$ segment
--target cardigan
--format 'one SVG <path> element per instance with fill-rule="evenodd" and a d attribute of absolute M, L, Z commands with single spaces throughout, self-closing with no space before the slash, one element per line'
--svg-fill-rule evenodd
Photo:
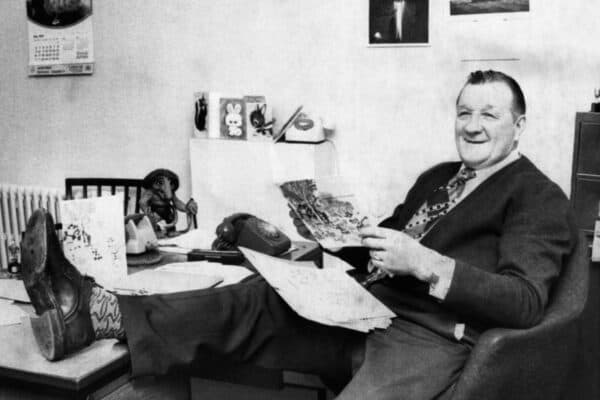
<path fill-rule="evenodd" d="M 398 276 L 386 279 L 371 286 L 370 291 L 400 317 L 421 325 L 450 338 L 455 337 L 456 324 L 465 324 L 473 341 L 484 330 L 494 327 L 519 328 L 531 327 L 541 320 L 553 283 L 559 275 L 563 262 L 571 252 L 577 240 L 577 229 L 569 201 L 560 188 L 533 165 L 530 160 L 523 157 L 496 172 L 463 199 L 447 214 L 441 218 L 421 240 L 421 244 L 455 260 L 455 268 L 449 290 L 444 301 L 437 300 L 428 294 L 429 284 L 410 276 Z M 460 161 L 440 164 L 424 172 L 408 192 L 404 203 L 395 208 L 392 216 L 384 220 L 380 226 L 401 231 L 432 191 L 448 182 L 459 171 Z M 359 269 L 364 269 L 369 259 L 368 249 L 363 248 L 347 248 L 337 254 Z"/>

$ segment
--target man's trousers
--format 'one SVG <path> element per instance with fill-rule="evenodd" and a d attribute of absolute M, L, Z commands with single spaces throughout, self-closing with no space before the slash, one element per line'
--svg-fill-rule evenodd
<path fill-rule="evenodd" d="M 396 318 L 388 329 L 371 333 L 367 335 L 341 328 L 325 326 L 305 319 L 297 315 L 261 277 L 254 276 L 241 283 L 220 288 L 193 291 L 164 295 L 140 296 L 118 296 L 131 356 L 133 376 L 179 373 L 193 374 L 193 366 L 216 357 L 235 363 L 250 363 L 266 368 L 289 370 L 320 375 L 325 381 L 346 383 L 351 376 L 353 356 L 358 349 L 363 349 L 364 361 L 351 381 L 340 395 L 339 399 L 432 399 L 449 392 L 471 350 L 469 345 L 444 338 L 418 325 Z"/>

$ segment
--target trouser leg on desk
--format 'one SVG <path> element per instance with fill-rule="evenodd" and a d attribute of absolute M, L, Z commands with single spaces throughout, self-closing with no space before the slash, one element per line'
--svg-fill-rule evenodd
<path fill-rule="evenodd" d="M 298 316 L 261 277 L 254 277 L 242 283 L 219 288 L 164 295 L 142 296 L 118 296 L 132 361 L 133 376 L 164 374 L 187 368 L 202 360 L 203 355 L 218 354 L 234 361 L 248 362 L 267 368 L 286 369 L 328 376 L 350 374 L 350 347 L 363 340 L 363 336 L 355 332 L 340 328 L 327 327 L 304 319 Z"/>

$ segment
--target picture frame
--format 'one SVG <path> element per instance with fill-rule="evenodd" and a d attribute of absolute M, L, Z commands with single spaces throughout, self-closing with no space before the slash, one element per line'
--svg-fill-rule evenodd
<path fill-rule="evenodd" d="M 534 0 L 449 0 L 447 11 L 450 18 L 454 20 L 463 20 L 476 22 L 480 20 L 509 20 L 525 18 L 529 17 Z"/>
<path fill-rule="evenodd" d="M 368 0 L 368 47 L 425 47 L 430 46 L 430 0 Z"/>

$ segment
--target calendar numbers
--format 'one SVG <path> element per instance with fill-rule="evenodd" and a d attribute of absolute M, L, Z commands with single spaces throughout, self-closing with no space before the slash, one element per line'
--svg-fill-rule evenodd
<path fill-rule="evenodd" d="M 42 44 L 37 44 L 34 48 L 34 61 L 58 61 L 59 59 L 60 45 L 57 43 L 46 43 Z"/>

